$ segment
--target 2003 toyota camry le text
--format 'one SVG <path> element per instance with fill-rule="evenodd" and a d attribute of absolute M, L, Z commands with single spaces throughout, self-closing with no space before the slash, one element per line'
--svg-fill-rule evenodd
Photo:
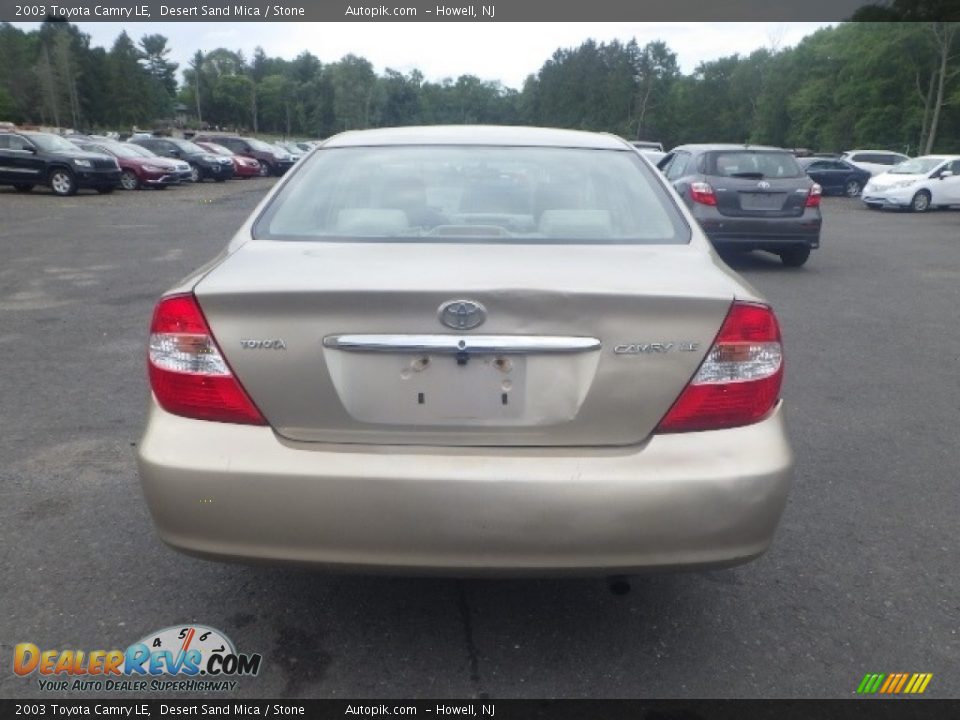
<path fill-rule="evenodd" d="M 780 329 L 771 308 L 718 258 L 684 204 L 651 164 L 628 143 L 611 135 L 531 128 L 425 127 L 348 132 L 330 139 L 293 169 L 261 203 L 218 258 L 170 290 L 156 305 L 149 338 L 150 413 L 138 456 L 143 489 L 160 537 L 178 550 L 211 558 L 300 562 L 353 570 L 431 573 L 601 573 L 735 564 L 755 558 L 768 548 L 785 504 L 794 461 L 785 433 L 780 392 L 784 369 Z"/>

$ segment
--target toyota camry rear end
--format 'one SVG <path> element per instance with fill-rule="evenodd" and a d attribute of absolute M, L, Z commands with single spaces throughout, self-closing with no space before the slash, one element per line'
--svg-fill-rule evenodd
<path fill-rule="evenodd" d="M 150 330 L 148 365 L 153 398 L 138 458 L 143 489 L 161 539 L 178 550 L 210 558 L 297 562 L 353 571 L 472 574 L 625 573 L 650 569 L 728 565 L 748 561 L 767 550 L 785 504 L 793 466 L 779 397 L 785 363 L 779 326 L 770 306 L 721 262 L 673 190 L 626 142 L 612 136 L 535 128 L 427 127 L 350 132 L 330 139 L 289 173 L 255 210 L 221 256 L 168 292 L 157 304 Z"/>

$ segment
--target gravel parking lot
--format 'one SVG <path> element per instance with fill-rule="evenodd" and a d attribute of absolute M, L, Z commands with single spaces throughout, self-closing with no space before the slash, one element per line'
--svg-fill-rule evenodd
<path fill-rule="evenodd" d="M 777 306 L 786 340 L 788 417 L 799 466 L 796 483 L 773 550 L 755 563 L 730 570 L 637 578 L 629 594 L 613 595 L 603 580 L 455 580 L 329 576 L 301 569 L 215 564 L 178 555 L 156 539 L 137 481 L 134 454 L 146 407 L 144 343 L 153 302 L 165 288 L 216 253 L 274 180 L 258 179 L 157 191 L 57 198 L 44 191 L 22 196 L 0 187 L 0 568 L 0 649 L 7 669 L 0 677 L 0 697 L 39 695 L 35 677 L 22 680 L 8 671 L 13 644 L 30 641 L 43 648 L 121 649 L 151 631 L 189 621 L 225 630 L 241 650 L 265 655 L 260 676 L 242 681 L 237 696 L 298 697 L 848 697 L 866 672 L 933 672 L 928 697 L 960 696 L 960 599 L 958 509 L 960 370 L 960 211 L 913 215 L 867 211 L 857 200 L 825 198 L 823 246 L 801 270 L 785 270 L 775 258 L 758 254 L 730 261 Z"/>

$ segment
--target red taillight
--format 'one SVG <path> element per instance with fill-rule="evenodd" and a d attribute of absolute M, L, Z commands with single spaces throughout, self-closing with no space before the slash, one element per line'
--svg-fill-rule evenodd
<path fill-rule="evenodd" d="M 148 365 L 151 387 L 160 406 L 170 413 L 190 418 L 243 424 L 266 425 L 265 420 L 231 371 L 218 347 L 195 297 L 191 293 L 163 298 L 156 306 L 151 324 Z"/>
<path fill-rule="evenodd" d="M 693 182 L 690 186 L 691 197 L 693 201 L 701 204 L 713 206 L 717 206 L 717 198 L 711 185 L 706 182 Z"/>
<path fill-rule="evenodd" d="M 818 183 L 813 183 L 806 200 L 806 207 L 812 207 L 810 208 L 820 207 L 822 192 L 822 188 Z"/>
<path fill-rule="evenodd" d="M 665 433 L 710 430 L 748 425 L 764 418 L 773 408 L 778 400 L 783 377 L 783 353 L 779 327 L 773 311 L 766 305 L 734 301 L 718 335 L 698 371 L 660 423 L 656 432 Z"/>

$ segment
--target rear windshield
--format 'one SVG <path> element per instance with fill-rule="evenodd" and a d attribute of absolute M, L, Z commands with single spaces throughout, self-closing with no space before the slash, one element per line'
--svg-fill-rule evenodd
<path fill-rule="evenodd" d="M 263 239 L 477 242 L 576 242 L 678 244 L 689 242 L 690 231 L 652 170 L 631 151 L 533 147 L 453 146 L 337 147 L 316 152 L 276 196 L 253 228 L 255 237 Z"/>
<path fill-rule="evenodd" d="M 705 156 L 705 174 L 715 176 L 761 178 L 794 178 L 801 177 L 803 173 L 794 156 L 788 152 L 772 151 L 730 150 L 709 152 Z"/>

